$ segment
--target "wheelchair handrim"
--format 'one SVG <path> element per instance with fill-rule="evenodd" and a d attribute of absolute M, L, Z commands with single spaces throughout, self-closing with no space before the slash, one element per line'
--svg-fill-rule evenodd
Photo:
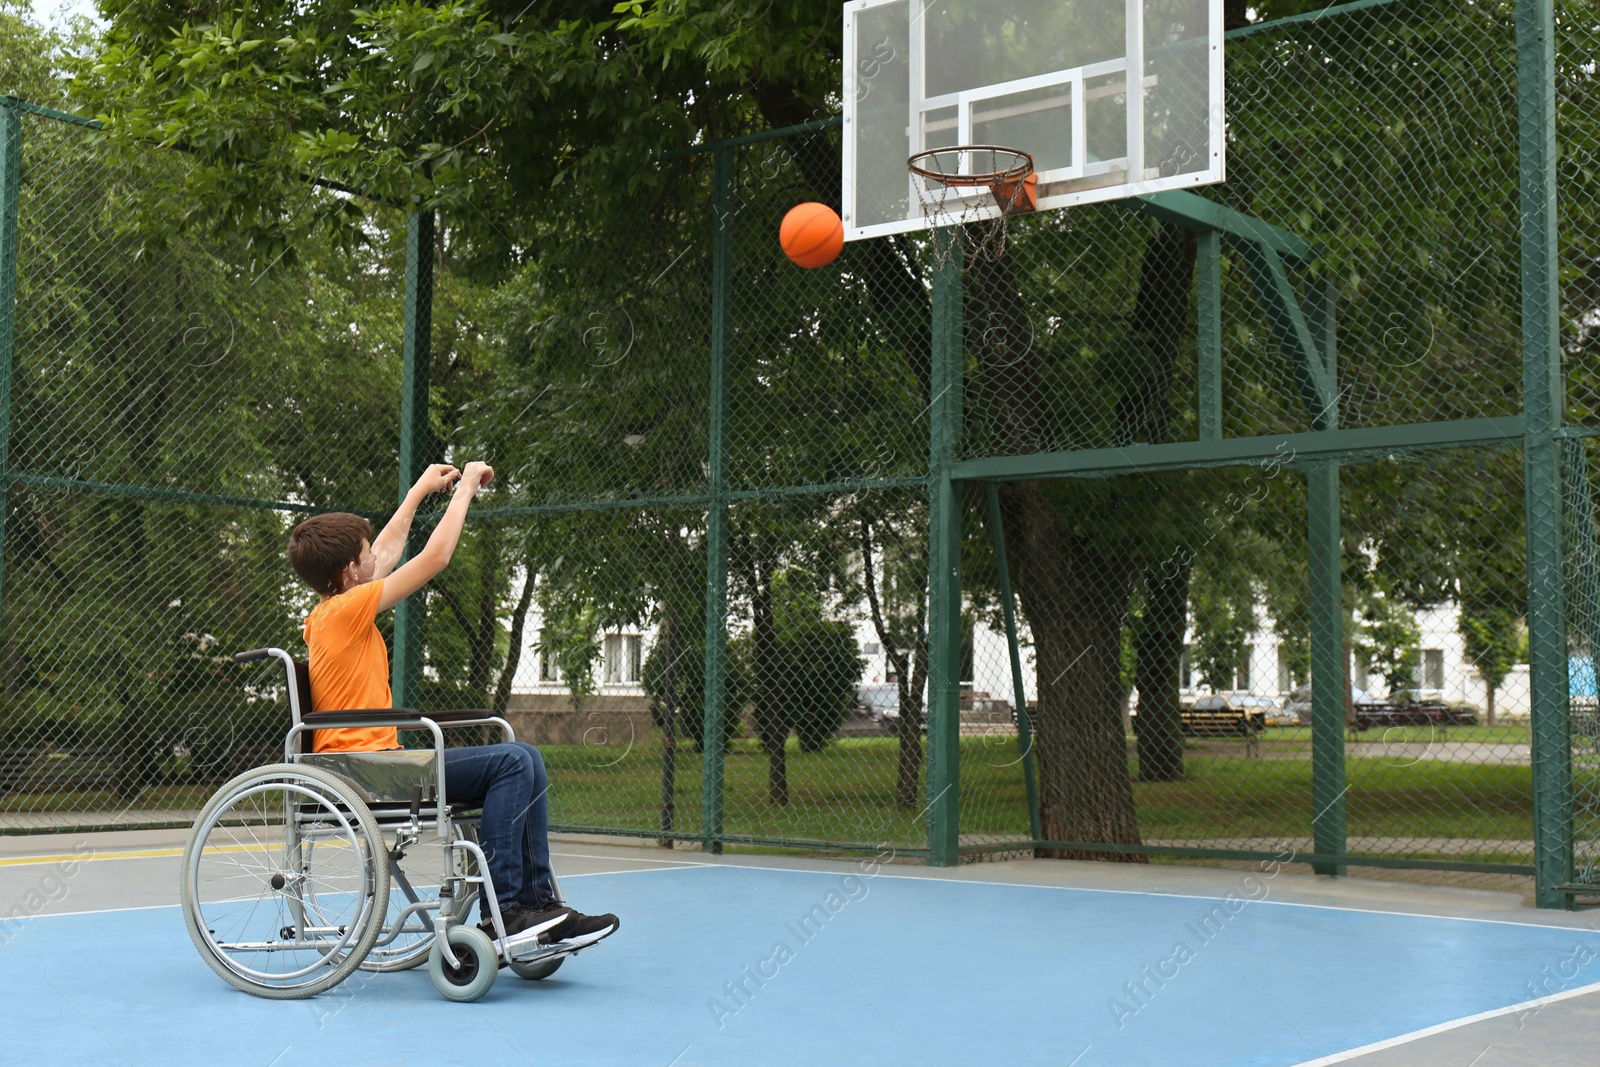
<path fill-rule="evenodd" d="M 209 947 L 214 958 L 241 977 L 267 985 L 279 986 L 327 967 L 360 933 L 367 910 L 372 907 L 372 880 L 367 868 L 367 862 L 376 862 L 375 857 L 365 856 L 356 864 L 359 881 L 355 891 L 361 904 L 355 919 L 343 925 L 339 940 L 304 944 L 264 942 L 260 948 L 239 946 L 235 951 L 317 951 L 321 957 L 301 969 L 277 973 L 261 972 L 240 963 L 217 940 L 205 920 L 199 887 L 201 868 L 199 857 L 205 852 L 203 844 L 189 873 L 189 891 L 195 906 L 196 929 Z M 323 793 L 291 781 L 267 780 L 232 795 L 195 829 L 194 838 L 203 843 L 219 824 L 223 813 L 254 796 L 270 792 L 295 794 L 325 807 L 337 821 L 342 832 L 337 836 L 346 841 L 362 856 L 362 836 L 346 813 Z M 286 837 L 282 847 L 286 857 L 290 839 Z M 275 894 L 282 890 L 275 888 L 270 891 Z M 226 899 L 212 903 L 227 903 Z M 261 843 L 264 852 L 268 845 Z"/>

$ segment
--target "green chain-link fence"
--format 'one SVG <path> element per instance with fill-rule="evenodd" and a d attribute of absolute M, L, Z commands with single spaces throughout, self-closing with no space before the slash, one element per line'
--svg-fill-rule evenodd
<path fill-rule="evenodd" d="M 499 474 L 448 573 L 393 624 L 396 697 L 419 707 L 490 706 L 546 752 L 557 827 L 691 844 L 896 849 L 938 862 L 1015 853 L 1220 861 L 1292 854 L 1324 871 L 1386 868 L 1493 885 L 1538 875 L 1542 904 L 1599 892 L 1594 671 L 1596 375 L 1590 358 L 1599 312 L 1593 4 L 1564 4 L 1556 14 L 1554 83 L 1540 92 L 1537 4 L 1512 4 L 1368 0 L 1228 35 L 1229 181 L 1197 197 L 1167 195 L 1009 221 L 1004 256 L 951 262 L 924 237 L 860 241 L 825 270 L 799 271 L 777 249 L 776 223 L 794 202 L 837 199 L 838 121 L 717 141 L 656 160 L 656 178 L 621 208 L 556 198 L 545 240 L 520 270 L 487 281 L 464 260 L 452 223 L 369 205 L 371 246 L 274 262 L 182 226 L 179 153 L 109 154 L 91 127 L 6 104 L 15 314 L 8 372 L 0 828 L 21 833 L 80 826 L 179 824 L 231 769 L 272 758 L 285 714 L 268 677 L 228 665 L 224 653 L 272 642 L 294 650 L 307 599 L 282 564 L 285 533 L 304 512 L 340 508 L 384 519 L 397 483 L 427 461 L 489 458 Z M 1545 174 L 1557 174 L 1558 229 L 1547 227 Z"/>

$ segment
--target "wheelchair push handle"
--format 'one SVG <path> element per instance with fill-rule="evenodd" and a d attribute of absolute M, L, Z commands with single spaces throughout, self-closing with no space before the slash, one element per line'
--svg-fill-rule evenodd
<path fill-rule="evenodd" d="M 261 648 L 238 653 L 233 656 L 235 663 L 242 664 L 257 661 L 266 658 L 270 655 L 272 650 L 268 648 Z"/>

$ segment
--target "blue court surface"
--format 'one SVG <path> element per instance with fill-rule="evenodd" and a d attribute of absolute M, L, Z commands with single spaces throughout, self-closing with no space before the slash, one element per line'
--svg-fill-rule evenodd
<path fill-rule="evenodd" d="M 1273 1065 L 1340 1062 L 1350 1050 L 1589 986 L 1600 979 L 1600 933 L 1531 924 L 1379 913 L 1256 900 L 1244 880 L 1233 898 L 1085 890 L 902 876 L 885 867 L 822 872 L 718 864 L 568 878 L 569 896 L 624 917 L 618 935 L 571 960 L 547 983 L 526 983 L 505 970 L 484 1001 L 462 1006 L 439 998 L 423 970 L 356 977 L 311 1000 L 274 1002 L 232 990 L 200 962 L 173 907 L 31 918 L 0 949 L 0 1000 L 8 1020 L 0 1057 L 7 1064 L 205 1065 L 568 1064 L 662 1067 L 808 1064 Z"/>

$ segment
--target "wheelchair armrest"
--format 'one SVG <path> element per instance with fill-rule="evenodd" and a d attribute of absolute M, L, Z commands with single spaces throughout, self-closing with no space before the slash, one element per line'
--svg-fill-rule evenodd
<path fill-rule="evenodd" d="M 515 734 L 509 723 L 502 717 L 487 709 L 453 709 L 443 711 L 423 713 L 430 719 L 443 728 L 457 726 L 496 725 L 500 728 L 503 740 L 507 742 L 515 741 Z"/>
<path fill-rule="evenodd" d="M 401 726 L 421 719 L 424 714 L 413 709 L 395 708 L 377 709 L 355 709 L 308 713 L 301 716 L 302 723 L 311 728 L 337 728 L 341 726 L 374 725 L 390 725 Z"/>
<path fill-rule="evenodd" d="M 407 708 L 388 708 L 384 709 L 359 709 L 319 712 L 302 715 L 302 725 L 309 729 L 347 728 L 365 726 L 393 726 L 399 729 L 425 729 L 422 720 L 427 719 L 441 727 L 499 724 L 506 741 L 515 740 L 509 724 L 486 709 L 457 709 L 425 712 Z"/>
<path fill-rule="evenodd" d="M 442 725 L 471 724 L 481 723 L 492 718 L 493 712 L 483 709 L 451 709 L 449 710 L 424 712 L 420 714 Z"/>

